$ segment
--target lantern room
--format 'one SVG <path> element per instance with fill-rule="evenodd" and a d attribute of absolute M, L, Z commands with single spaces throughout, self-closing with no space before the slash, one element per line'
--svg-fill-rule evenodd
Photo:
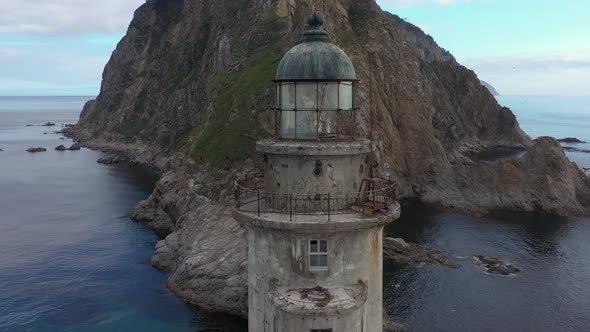
<path fill-rule="evenodd" d="M 357 108 L 355 104 L 355 88 L 358 81 L 354 67 L 350 59 L 343 50 L 328 42 L 329 36 L 327 32 L 321 29 L 324 21 L 320 13 L 316 10 L 307 18 L 311 30 L 304 32 L 304 42 L 294 47 L 288 51 L 279 64 L 275 80 L 276 88 L 276 130 L 280 139 L 312 140 L 335 139 L 354 139 L 356 135 L 355 121 Z"/>

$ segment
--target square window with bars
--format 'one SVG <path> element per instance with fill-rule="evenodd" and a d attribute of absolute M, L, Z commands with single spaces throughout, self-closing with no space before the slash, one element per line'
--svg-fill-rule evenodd
<path fill-rule="evenodd" d="M 321 271 L 329 271 L 328 246 L 328 240 L 320 239 L 313 239 L 309 241 L 309 270 L 314 272 Z"/>

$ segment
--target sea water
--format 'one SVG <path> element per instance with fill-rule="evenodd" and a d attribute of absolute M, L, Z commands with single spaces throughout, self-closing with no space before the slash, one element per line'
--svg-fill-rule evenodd
<path fill-rule="evenodd" d="M 55 147 L 62 144 L 68 147 L 74 142 L 54 132 L 62 129 L 61 124 L 76 122 L 82 107 L 89 97 L 0 97 L 0 149 L 4 150 L 0 155 L 0 331 L 197 331 L 207 328 L 217 328 L 232 331 L 244 331 L 245 321 L 231 316 L 208 313 L 186 304 L 165 288 L 166 275 L 152 268 L 147 262 L 159 238 L 146 226 L 129 219 L 129 212 L 138 201 L 146 198 L 154 187 L 155 175 L 143 169 L 123 165 L 107 166 L 96 163 L 101 153 L 85 149 L 78 151 L 54 151 Z M 44 147 L 49 151 L 35 154 L 24 152 L 30 147 Z M 40 126 L 48 122 L 57 123 L 55 127 Z"/>
<path fill-rule="evenodd" d="M 386 227 L 385 236 L 398 237 L 444 251 L 461 266 L 455 269 L 433 266 L 405 266 L 386 261 L 384 267 L 384 302 L 386 310 L 394 319 L 407 325 L 411 331 L 586 331 L 590 328 L 590 218 L 563 217 L 508 211 L 498 211 L 482 216 L 474 216 L 446 211 L 429 206 L 403 206 L 401 219 Z M 526 133 L 533 138 L 551 136 L 558 138 L 575 137 L 590 143 L 590 97 L 536 97 L 504 96 L 498 98 L 499 103 L 512 109 Z M 495 256 L 521 269 L 520 273 L 513 276 L 488 275 L 474 260 L 473 255 Z M 590 167 L 590 153 L 567 153 L 568 157 L 583 167 Z M 590 149 L 590 144 L 566 144 L 581 149 Z"/>
<path fill-rule="evenodd" d="M 244 331 L 246 322 L 232 316 L 208 313 L 188 305 L 165 289 L 166 276 L 146 263 L 158 238 L 148 227 L 130 220 L 127 214 L 136 202 L 147 197 L 153 188 L 155 177 L 148 171 L 123 165 L 107 166 L 95 163 L 102 154 L 89 150 L 57 152 L 53 148 L 60 144 L 69 146 L 72 142 L 52 132 L 61 129 L 60 124 L 76 122 L 82 106 L 89 98 L 80 97 L 12 98 L 0 97 L 0 149 L 5 149 L 0 154 L 0 331 L 196 331 L 208 329 L 223 331 Z M 401 219 L 386 228 L 386 236 L 399 237 L 445 251 L 460 264 L 458 269 L 432 266 L 405 266 L 386 261 L 384 267 L 384 303 L 387 313 L 414 331 L 586 331 L 590 324 L 590 220 L 586 218 L 569 218 L 503 211 L 481 216 L 471 216 L 423 206 L 404 206 Z M 548 135 L 558 137 L 574 136 L 589 142 L 588 98 L 500 97 L 499 102 L 512 108 L 525 131 L 532 137 Z M 473 255 L 493 255 L 517 266 L 523 271 L 515 276 L 505 277 L 486 274 L 473 260 Z M 568 153 L 568 157 L 586 167 L 590 167 L 585 153 Z M 31 154 L 24 151 L 33 146 L 46 147 L 48 152 Z M 41 127 L 47 122 L 56 122 L 57 127 Z"/>

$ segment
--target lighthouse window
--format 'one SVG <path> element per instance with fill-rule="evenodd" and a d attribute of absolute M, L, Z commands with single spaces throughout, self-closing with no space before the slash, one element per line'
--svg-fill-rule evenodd
<path fill-rule="evenodd" d="M 328 263 L 328 240 L 318 239 L 314 239 L 309 241 L 309 271 L 328 271 L 329 268 Z"/>

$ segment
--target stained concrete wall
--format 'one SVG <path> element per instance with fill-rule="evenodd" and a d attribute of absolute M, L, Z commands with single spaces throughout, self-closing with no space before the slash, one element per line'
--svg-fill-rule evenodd
<path fill-rule="evenodd" d="M 331 316 L 320 315 L 304 316 L 292 314 L 277 308 L 276 307 L 274 313 L 275 329 L 268 331 L 277 332 L 308 332 L 312 329 L 331 329 L 335 332 L 362 332 L 367 330 L 363 330 L 363 308 L 361 307 L 345 315 Z"/>
<path fill-rule="evenodd" d="M 318 193 L 338 192 L 357 193 L 367 170 L 365 164 L 366 153 L 353 155 L 323 156 L 297 156 L 266 154 L 265 163 L 265 190 L 270 192 L 314 195 Z"/>
<path fill-rule="evenodd" d="M 248 268 L 249 296 L 249 331 L 283 331 L 308 332 L 312 328 L 333 328 L 334 332 L 345 331 L 361 331 L 365 332 L 382 331 L 382 226 L 344 232 L 337 231 L 314 234 L 305 234 L 294 231 L 253 227 L 249 227 L 249 264 Z M 322 315 L 320 309 L 315 316 L 294 315 L 287 312 L 278 313 L 268 293 L 277 286 L 287 286 L 295 288 L 321 286 L 345 286 L 357 284 L 360 280 L 366 285 L 367 301 L 357 309 L 340 314 Z M 308 267 L 308 243 L 309 239 L 329 239 L 329 272 L 309 272 Z M 302 324 L 296 317 L 311 317 L 310 323 Z M 313 317 L 318 325 L 313 325 Z M 292 326 L 296 320 L 300 322 Z"/>

